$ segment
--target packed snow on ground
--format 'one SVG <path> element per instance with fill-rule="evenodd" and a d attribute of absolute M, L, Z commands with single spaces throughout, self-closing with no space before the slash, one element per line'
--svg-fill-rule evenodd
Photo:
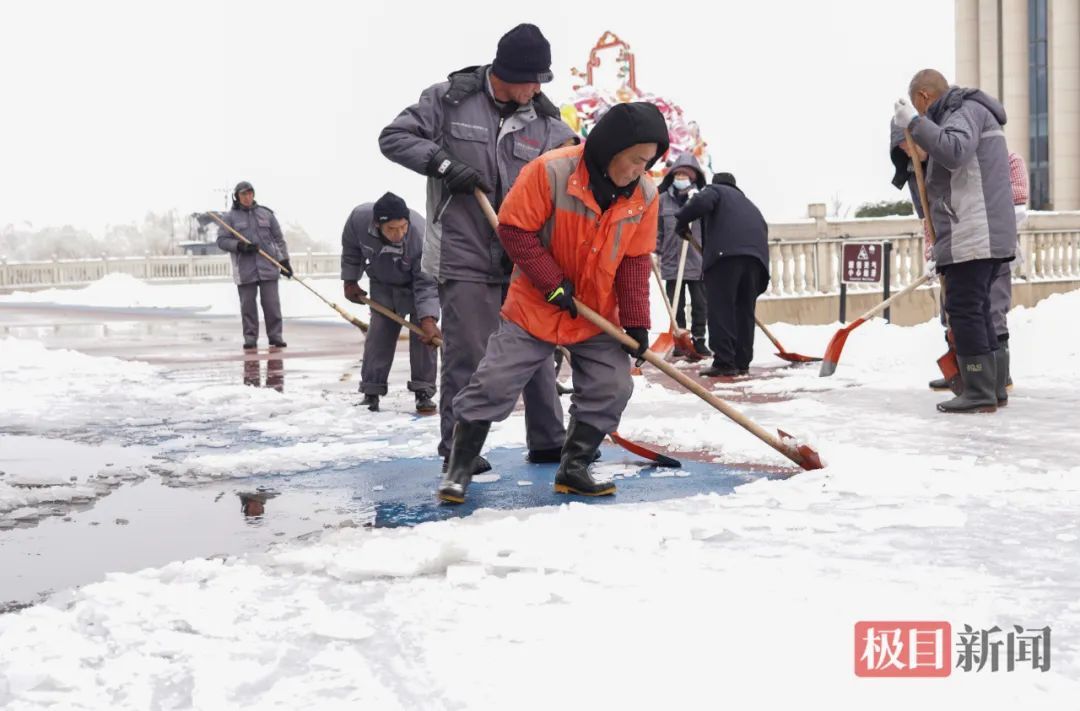
<path fill-rule="evenodd" d="M 132 574 L 118 574 L 0 619 L 0 706 L 14 708 L 358 708 L 696 708 L 726 706 L 770 708 L 820 702 L 837 708 L 1073 708 L 1080 693 L 1080 438 L 1076 437 L 1080 335 L 1073 328 L 1080 292 L 1011 313 L 1014 389 L 1008 407 L 993 415 L 945 416 L 933 408 L 944 396 L 925 389 L 944 341 L 937 323 L 903 329 L 872 321 L 851 334 L 834 377 L 818 379 L 816 367 L 778 368 L 762 379 L 716 385 L 716 393 L 756 397 L 738 408 L 768 430 L 780 427 L 820 450 L 826 469 L 743 485 L 730 495 L 600 507 L 578 504 L 512 512 L 481 511 L 467 518 L 402 529 L 339 530 L 257 555 L 181 562 Z M 159 370 L 7 339 L 0 342 L 0 431 L 108 445 L 153 447 L 169 459 L 154 472 L 181 481 L 328 465 L 346 467 L 381 458 L 431 455 L 437 421 L 394 414 L 360 418 L 351 402 L 314 389 L 298 392 L 168 381 Z M 954 673 L 941 681 L 856 679 L 853 625 L 860 620 L 943 620 L 976 628 L 1052 627 L 1052 669 Z M 705 450 L 719 461 L 785 467 L 788 461 L 689 394 L 640 378 L 619 432 L 675 450 Z M 836 327 L 776 326 L 776 334 L 789 350 L 819 356 Z M 524 444 L 520 414 L 494 429 L 489 446 Z M 756 366 L 780 366 L 765 338 L 758 338 Z"/>

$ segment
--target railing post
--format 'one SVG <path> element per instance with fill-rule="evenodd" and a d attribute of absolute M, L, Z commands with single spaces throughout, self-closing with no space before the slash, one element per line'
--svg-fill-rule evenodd
<path fill-rule="evenodd" d="M 152 270 L 151 265 L 151 257 L 149 251 L 144 251 L 143 268 L 143 279 L 149 281 L 151 277 Z"/>
<path fill-rule="evenodd" d="M 60 285 L 60 268 L 58 255 L 55 253 L 53 253 L 52 257 L 53 269 L 52 267 L 53 277 L 53 285 Z"/>
<path fill-rule="evenodd" d="M 6 257 L 2 257 L 0 260 L 0 286 L 6 286 L 9 280 L 8 273 L 8 263 Z"/>
<path fill-rule="evenodd" d="M 188 255 L 187 266 L 187 270 L 188 282 L 191 283 L 194 281 L 194 274 L 195 268 L 194 256 L 193 252 L 189 252 Z"/>

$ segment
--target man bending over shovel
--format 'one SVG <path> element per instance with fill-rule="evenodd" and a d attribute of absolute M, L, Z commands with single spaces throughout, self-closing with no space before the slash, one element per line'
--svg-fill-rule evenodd
<path fill-rule="evenodd" d="M 569 424 L 555 480 L 555 492 L 594 496 L 614 494 L 613 483 L 594 480 L 588 468 L 605 436 L 616 429 L 633 388 L 627 355 L 620 343 L 583 318 L 578 320 L 575 297 L 624 329 L 639 344 L 632 355 L 640 355 L 648 348 L 650 255 L 655 250 L 659 202 L 656 187 L 642 175 L 668 150 L 668 131 L 660 111 L 648 103 L 615 104 L 594 127 L 585 144 L 552 151 L 526 165 L 501 206 L 498 237 L 515 266 L 498 331 L 489 339 L 484 357 L 467 386 L 453 400 L 455 424 L 447 473 L 438 490 L 440 501 L 462 504 L 473 472 L 472 463 L 480 453 L 492 422 L 508 418 L 523 387 L 540 367 L 549 367 L 556 346 L 563 345 L 570 351 L 574 385 Z"/>

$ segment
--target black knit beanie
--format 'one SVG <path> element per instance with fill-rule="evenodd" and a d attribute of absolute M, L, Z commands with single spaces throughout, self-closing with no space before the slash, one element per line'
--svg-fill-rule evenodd
<path fill-rule="evenodd" d="M 550 44 L 538 27 L 532 24 L 524 23 L 515 27 L 499 39 L 496 57 L 492 65 L 492 70 L 499 79 L 511 83 L 544 83 L 552 81 Z"/>
<path fill-rule="evenodd" d="M 391 220 L 402 219 L 409 219 L 410 213 L 405 201 L 400 197 L 390 192 L 387 192 L 375 202 L 373 209 L 376 222 L 380 223 L 384 223 Z"/>

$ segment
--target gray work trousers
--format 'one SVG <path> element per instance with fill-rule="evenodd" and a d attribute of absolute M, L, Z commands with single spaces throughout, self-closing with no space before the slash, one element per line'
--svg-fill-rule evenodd
<path fill-rule="evenodd" d="M 515 323 L 503 319 L 499 329 L 490 339 L 484 357 L 468 385 L 454 399 L 455 418 L 469 422 L 505 420 L 512 413 L 518 394 L 537 370 L 551 368 L 555 345 L 535 338 Z M 600 334 L 581 342 L 566 346 L 570 354 L 574 391 L 571 397 L 570 416 L 607 433 L 615 432 L 633 390 L 629 358 L 616 340 L 605 334 Z"/>
<path fill-rule="evenodd" d="M 449 456 L 456 419 L 453 402 L 456 395 L 468 385 L 485 354 L 489 339 L 499 327 L 504 285 L 452 280 L 439 284 L 439 291 L 444 338 L 440 387 L 441 440 L 438 446 L 439 456 Z M 511 409 L 520 393 L 524 399 L 527 446 L 532 450 L 561 448 L 565 439 L 562 408 L 556 388 L 554 362 L 549 349 L 547 363 L 530 371 L 530 376 L 512 391 L 499 394 L 511 398 Z"/>
<path fill-rule="evenodd" d="M 283 342 L 282 329 L 283 324 L 279 296 L 278 280 L 267 280 L 237 285 L 241 307 L 242 327 L 245 345 L 257 343 L 259 335 L 259 319 L 257 297 L 261 304 L 268 338 L 271 343 Z"/>
<path fill-rule="evenodd" d="M 364 344 L 360 391 L 365 394 L 384 395 L 388 392 L 387 382 L 395 354 L 401 325 L 372 309 L 370 325 Z M 408 390 L 432 398 L 436 392 L 437 350 L 424 344 L 415 333 L 410 332 L 409 347 L 411 377 L 407 385 Z M 403 317 L 409 316 L 410 322 L 419 325 L 419 320 L 416 316 L 413 292 L 411 286 L 396 286 L 370 280 L 370 298 Z"/>

